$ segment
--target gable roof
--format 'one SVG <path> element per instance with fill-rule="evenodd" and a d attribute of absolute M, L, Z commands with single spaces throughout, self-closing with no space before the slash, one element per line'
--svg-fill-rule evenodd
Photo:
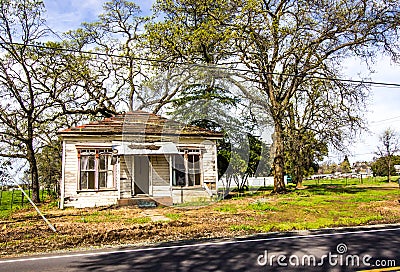
<path fill-rule="evenodd" d="M 222 138 L 224 133 L 213 131 L 195 126 L 185 124 L 165 118 L 155 114 L 142 111 L 133 111 L 119 114 L 109 118 L 105 118 L 100 121 L 91 122 L 87 124 L 72 127 L 59 131 L 59 136 L 86 135 L 120 135 L 124 134 L 129 135 L 157 135 L 192 136 L 215 137 Z"/>

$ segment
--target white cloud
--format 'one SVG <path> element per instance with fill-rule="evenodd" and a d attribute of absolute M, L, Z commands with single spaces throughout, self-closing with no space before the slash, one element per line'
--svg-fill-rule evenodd
<path fill-rule="evenodd" d="M 50 28 L 57 33 L 61 33 L 70 30 L 78 28 L 82 22 L 88 22 L 96 20 L 99 14 L 101 14 L 103 9 L 103 4 L 107 1 L 105 0 L 44 0 L 47 12 L 47 23 Z M 149 15 L 151 7 L 156 0 L 141 0 L 139 1 L 135 1 L 141 8 L 144 15 Z"/>
<path fill-rule="evenodd" d="M 61 33 L 70 30 L 78 28 L 82 22 L 92 21 L 97 19 L 97 16 L 101 13 L 103 4 L 106 0 L 84 0 L 86 1 L 78 0 L 44 0 L 47 12 L 47 23 L 50 28 L 57 33 Z"/>

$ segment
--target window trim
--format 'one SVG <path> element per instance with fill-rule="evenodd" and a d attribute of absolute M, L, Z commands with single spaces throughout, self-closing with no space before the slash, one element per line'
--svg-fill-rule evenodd
<path fill-rule="evenodd" d="M 176 188 L 198 188 L 202 187 L 204 182 L 203 179 L 203 155 L 200 148 L 185 148 L 182 147 L 178 148 L 178 152 L 179 151 L 178 155 L 171 156 L 171 164 L 172 162 L 171 169 L 172 172 L 171 177 L 171 187 Z M 200 177 L 200 184 L 194 184 L 197 182 L 193 181 L 193 185 L 189 185 L 189 180 L 190 170 L 192 170 L 189 165 L 189 155 L 198 155 L 199 157 L 199 161 L 198 159 L 199 164 L 198 169 Z M 175 173 L 177 170 L 175 166 L 176 160 L 176 156 L 181 156 L 183 157 L 183 161 L 185 173 L 185 185 L 181 186 L 182 185 L 174 185 Z"/>
<path fill-rule="evenodd" d="M 116 172 L 116 165 L 111 165 L 112 148 L 107 146 L 79 146 L 79 148 L 77 147 L 78 162 L 77 185 L 77 192 L 93 192 L 112 191 L 117 191 Z M 94 188 L 86 189 L 82 189 L 81 184 L 81 176 L 82 172 L 81 165 L 81 161 L 82 151 L 94 152 L 95 159 L 94 164 Z M 111 172 L 112 182 L 112 187 L 105 187 L 101 188 L 99 183 L 100 165 L 99 161 L 100 159 L 100 154 L 106 154 L 110 156 L 107 165 L 112 168 L 102 171 L 107 173 Z M 108 173 L 106 176 L 109 177 Z M 107 179 L 106 182 L 107 185 Z"/>

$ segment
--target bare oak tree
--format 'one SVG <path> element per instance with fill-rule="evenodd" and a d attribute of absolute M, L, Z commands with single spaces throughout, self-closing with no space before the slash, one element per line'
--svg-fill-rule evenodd
<path fill-rule="evenodd" d="M 294 95 L 290 100 L 286 113 L 287 116 L 284 122 L 284 141 L 287 155 L 285 157 L 287 168 L 298 187 L 301 187 L 304 174 L 308 171 L 312 164 L 323 159 L 323 156 L 328 155 L 328 145 L 343 152 L 347 149 L 348 142 L 355 137 L 358 131 L 366 125 L 363 116 L 366 96 L 367 94 L 364 84 L 350 84 L 338 81 L 333 81 L 317 79 L 308 79 L 302 86 Z"/>
<path fill-rule="evenodd" d="M 151 65 L 146 59 L 147 52 L 145 48 L 141 47 L 143 27 L 148 18 L 140 15 L 140 8 L 134 2 L 123 0 L 113 0 L 103 4 L 103 13 L 99 15 L 98 20 L 90 23 L 86 22 L 82 23 L 79 29 L 67 32 L 65 36 L 69 47 L 79 51 L 96 51 L 91 54 L 83 54 L 86 59 L 86 64 L 92 75 L 90 79 L 92 83 L 99 91 L 101 90 L 108 98 L 112 98 L 116 108 L 132 110 L 147 104 L 149 99 L 146 92 L 143 91 L 141 82 L 150 77 Z"/>
<path fill-rule="evenodd" d="M 340 1 L 272 0 L 268 1 L 248 0 L 234 0 L 230 1 L 208 0 L 200 2 L 189 0 L 157 1 L 156 7 L 161 12 L 163 20 L 158 21 L 149 27 L 149 36 L 155 42 L 154 50 L 162 60 L 179 61 L 202 64 L 224 65 L 228 69 L 236 65 L 236 69 L 251 88 L 241 88 L 247 98 L 260 107 L 264 107 L 264 113 L 272 117 L 274 124 L 274 192 L 285 192 L 284 178 L 285 148 L 284 138 L 285 124 L 290 116 L 288 110 L 294 102 L 295 96 L 300 94 L 311 85 L 320 97 L 326 97 L 326 101 L 317 105 L 303 103 L 305 107 L 317 106 L 330 112 L 330 117 L 339 116 L 343 125 L 347 120 L 353 129 L 359 129 L 359 123 L 354 117 L 358 119 L 361 115 L 346 114 L 353 111 L 353 106 L 362 103 L 366 94 L 364 89 L 354 89 L 355 93 L 348 93 L 347 86 L 339 82 L 343 62 L 349 57 L 357 57 L 366 62 L 371 61 L 380 49 L 391 54 L 395 59 L 398 48 L 398 34 L 400 2 L 392 0 L 377 2 L 373 0 Z M 331 89 L 318 87 L 318 78 L 325 78 L 333 84 L 337 94 L 331 97 L 339 100 L 335 107 L 330 107 Z M 311 131 L 327 122 L 332 122 L 326 115 L 315 119 Z M 345 130 L 341 127 L 331 132 L 339 134 L 329 140 L 345 139 Z"/>
<path fill-rule="evenodd" d="M 0 95 L 2 99 L 0 103 L 0 143 L 1 149 L 0 156 L 10 158 L 27 160 L 29 167 L 29 172 L 32 185 L 32 198 L 34 202 L 39 202 L 39 183 L 38 154 L 43 146 L 54 144 L 57 130 L 80 119 L 82 114 L 95 114 L 109 115 L 114 112 L 107 93 L 93 85 L 93 74 L 87 66 L 84 55 L 76 55 L 69 51 L 65 51 L 62 44 L 51 42 L 43 42 L 49 37 L 50 29 L 45 25 L 44 15 L 45 11 L 43 1 L 37 0 L 7 0 L 0 2 Z"/>
<path fill-rule="evenodd" d="M 398 133 L 391 129 L 392 128 L 387 128 L 379 137 L 380 145 L 376 148 L 379 150 L 375 153 L 383 158 L 384 158 L 385 163 L 387 168 L 388 178 L 388 182 L 392 181 L 391 180 L 391 175 L 392 159 L 395 153 L 399 152 L 400 150 L 400 141 Z"/>
<path fill-rule="evenodd" d="M 45 36 L 48 30 L 45 26 L 43 18 L 44 7 L 42 1 L 0 1 L 0 94 L 2 98 L 0 105 L 0 128 L 1 156 L 12 158 L 24 158 L 29 162 L 32 187 L 32 200 L 39 203 L 39 188 L 37 164 L 35 154 L 38 147 L 37 135 L 47 126 L 46 115 L 50 93 L 42 88 L 44 82 L 35 70 L 39 66 L 37 57 L 31 58 L 35 54 L 28 45 L 33 44 Z"/>

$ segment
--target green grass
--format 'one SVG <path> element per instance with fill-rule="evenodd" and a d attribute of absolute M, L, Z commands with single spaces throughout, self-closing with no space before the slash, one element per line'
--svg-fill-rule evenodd
<path fill-rule="evenodd" d="M 288 221 L 277 223 L 274 222 L 270 223 L 254 225 L 246 224 L 234 225 L 230 226 L 230 230 L 237 231 L 249 231 L 260 232 L 283 231 L 299 230 L 314 229 L 318 229 L 339 226 L 344 226 L 361 225 L 366 224 L 373 221 L 381 220 L 383 216 L 376 215 L 371 216 L 364 216 L 360 218 L 353 218 L 347 217 L 339 220 L 335 220 L 329 217 L 325 217 L 317 218 L 315 221 L 309 222 Z"/>
<path fill-rule="evenodd" d="M 130 218 L 126 219 L 125 220 L 126 223 L 137 224 L 143 224 L 151 222 L 151 218 L 149 217 L 138 217 L 134 218 Z"/>
<path fill-rule="evenodd" d="M 400 216 L 395 209 L 387 214 L 382 215 L 379 209 L 373 209 L 380 205 L 393 205 L 391 204 L 379 204 L 385 201 L 397 201 L 400 197 L 400 191 L 395 183 L 388 184 L 383 178 L 364 180 L 362 184 L 357 180 L 348 180 L 347 185 L 341 180 L 337 181 L 323 180 L 317 186 L 314 181 L 307 181 L 309 183 L 305 189 L 298 190 L 293 186 L 287 186 L 288 193 L 280 195 L 273 195 L 269 196 L 266 192 L 260 192 L 257 196 L 262 196 L 261 200 L 248 204 L 239 204 L 235 205 L 233 200 L 221 207 L 234 206 L 237 210 L 244 211 L 258 211 L 258 213 L 245 223 L 241 224 L 236 223 L 230 226 L 230 230 L 237 231 L 264 232 L 327 228 L 329 227 L 363 225 L 372 223 L 391 222 L 400 222 Z"/>
<path fill-rule="evenodd" d="M 0 209 L 6 209 L 11 203 L 13 191 L 6 191 L 2 191 L 1 194 L 1 202 Z M 14 201 L 14 205 L 17 206 L 17 204 L 21 204 L 21 198 L 22 192 L 19 190 L 14 190 Z M 28 201 L 24 196 L 24 202 L 25 204 L 29 202 Z"/>
<path fill-rule="evenodd" d="M 11 191 L 1 191 L 0 194 L 0 219 L 4 219 L 9 218 L 12 214 L 14 212 L 23 208 L 29 208 L 32 206 L 31 205 L 26 197 L 23 198 L 24 201 L 22 203 L 22 192 L 18 189 L 14 190 L 14 201 L 12 201 L 13 199 L 13 192 Z M 42 191 L 40 191 L 40 197 L 41 201 L 49 199 L 49 196 L 46 189 Z M 57 205 L 57 201 L 53 201 L 50 205 Z"/>
<path fill-rule="evenodd" d="M 214 202 L 207 198 L 201 199 L 203 198 L 201 198 L 196 201 L 190 202 L 188 202 L 180 203 L 173 206 L 178 207 L 194 207 L 207 206 L 213 203 Z"/>
<path fill-rule="evenodd" d="M 214 208 L 215 211 L 226 213 L 237 213 L 238 210 L 235 205 L 225 204 L 227 205 L 224 205 L 217 207 Z"/>
<path fill-rule="evenodd" d="M 165 214 L 166 217 L 172 220 L 178 220 L 181 216 L 181 214 L 175 213 L 169 213 Z"/>
<path fill-rule="evenodd" d="M 363 177 L 362 181 L 358 178 L 339 178 L 335 179 L 305 180 L 303 181 L 303 185 L 307 186 L 310 185 L 352 185 L 369 184 L 378 185 L 387 183 L 387 177 Z M 392 182 L 394 182 L 398 180 L 399 176 L 395 176 L 391 177 Z"/>
<path fill-rule="evenodd" d="M 271 204 L 258 201 L 256 203 L 250 204 L 248 206 L 249 209 L 257 211 L 277 211 L 280 210 L 276 207 L 271 205 Z"/>
<path fill-rule="evenodd" d="M 128 243 L 132 241 L 145 242 L 156 233 L 159 240 L 181 237 L 183 232 L 185 239 L 192 239 L 224 236 L 229 237 L 248 235 L 263 232 L 278 232 L 296 230 L 330 228 L 373 224 L 392 223 L 400 223 L 400 191 L 396 183 L 383 182 L 379 180 L 366 182 L 352 185 L 328 183 L 318 185 L 311 183 L 302 189 L 295 189 L 294 185 L 287 186 L 287 193 L 281 194 L 271 194 L 271 190 L 258 191 L 236 198 L 227 199 L 216 202 L 212 205 L 199 207 L 203 202 L 191 203 L 195 208 L 188 208 L 158 207 L 160 213 L 174 221 L 166 223 L 152 222 L 150 217 L 137 208 L 129 209 L 111 207 L 106 209 L 80 209 L 68 208 L 65 213 L 61 211 L 55 211 L 56 207 L 51 208 L 51 204 L 42 205 L 40 209 L 46 212 L 54 212 L 55 217 L 49 217 L 50 221 L 56 225 L 60 222 L 70 231 L 60 234 L 51 235 L 41 231 L 39 235 L 35 232 L 36 226 L 43 227 L 43 223 L 32 208 L 15 215 L 8 220 L 4 220 L 0 228 L 7 228 L 9 234 L 6 238 L 7 245 L 0 243 L 0 247 L 12 247 L 13 251 L 26 248 L 26 245 L 34 245 L 46 241 L 49 246 L 46 250 L 60 248 L 95 245 L 110 243 Z M 96 230 L 81 242 L 80 237 L 87 237 L 88 229 Z M 105 235 L 110 230 L 116 230 L 116 235 Z M 133 233 L 128 226 L 138 230 Z"/>
<path fill-rule="evenodd" d="M 76 220 L 77 222 L 88 223 L 97 223 L 102 222 L 102 218 L 103 216 L 100 217 L 99 212 L 95 211 L 95 212 L 83 214 L 78 218 Z"/>
<path fill-rule="evenodd" d="M 22 192 L 18 190 L 14 190 L 14 200 L 12 203 L 13 197 L 12 195 L 13 193 L 12 191 L 3 191 L 1 192 L 0 205 L 0 218 L 8 218 L 13 212 L 13 211 L 21 209 L 23 207 L 29 207 L 29 205 L 28 201 L 26 197 L 24 197 L 24 201 L 22 206 L 22 200 L 21 196 Z"/>
<path fill-rule="evenodd" d="M 243 224 L 239 225 L 232 225 L 230 228 L 230 230 L 237 231 L 242 231 L 240 230 L 248 231 L 255 230 L 255 228 L 251 226 Z"/>
<path fill-rule="evenodd" d="M 112 222 L 122 222 L 130 224 L 142 224 L 147 223 L 151 221 L 151 218 L 146 216 L 142 217 L 133 217 L 125 218 L 120 216 L 122 215 L 118 214 L 115 214 L 111 212 L 105 212 L 95 211 L 93 212 L 86 212 L 84 213 L 79 217 L 75 220 L 76 222 L 87 223 L 91 223 Z"/>

